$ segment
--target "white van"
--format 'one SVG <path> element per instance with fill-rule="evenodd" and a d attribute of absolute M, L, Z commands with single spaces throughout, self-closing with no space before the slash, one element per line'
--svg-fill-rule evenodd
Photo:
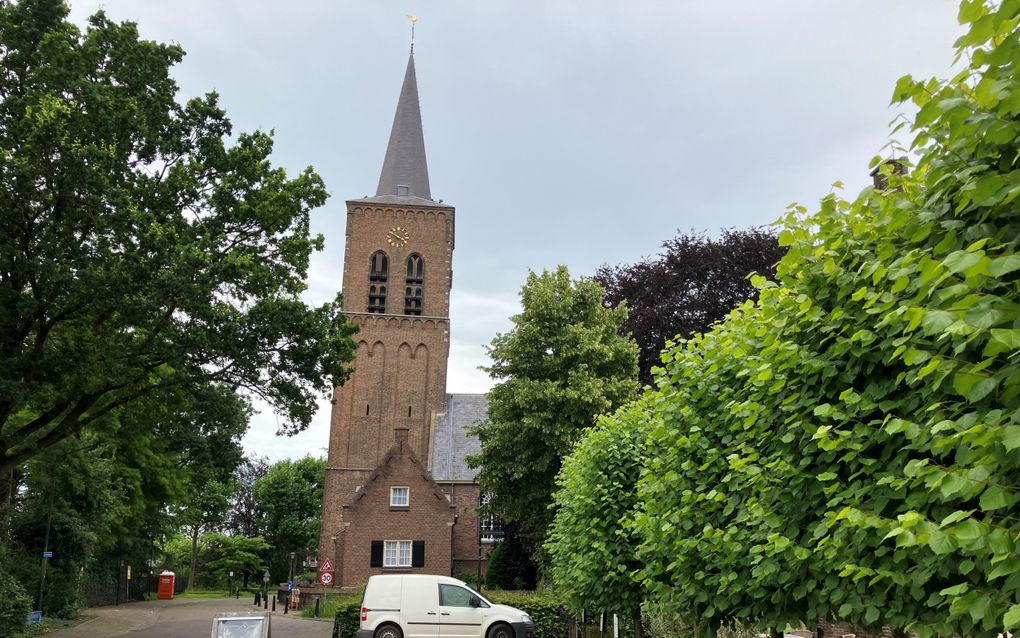
<path fill-rule="evenodd" d="M 535 628 L 530 617 L 519 609 L 493 603 L 458 579 L 444 576 L 443 575 L 374 575 L 368 579 L 362 604 L 358 638 L 532 638 Z"/>

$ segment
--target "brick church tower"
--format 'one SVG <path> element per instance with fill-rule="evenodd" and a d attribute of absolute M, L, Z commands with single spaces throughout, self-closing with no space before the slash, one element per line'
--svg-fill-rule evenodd
<path fill-rule="evenodd" d="M 335 585 L 344 586 L 362 577 L 361 568 L 343 567 L 353 556 L 377 551 L 373 539 L 355 543 L 354 529 L 368 527 L 366 539 L 383 525 L 377 518 L 408 507 L 383 507 L 378 516 L 356 503 L 383 467 L 397 456 L 409 460 L 402 471 L 420 474 L 428 483 L 420 488 L 410 479 L 398 480 L 410 485 L 411 508 L 419 507 L 414 519 L 423 515 L 421 493 L 441 493 L 428 471 L 436 414 L 446 411 L 446 378 L 449 349 L 449 309 L 454 241 L 454 208 L 431 199 L 413 55 L 409 58 L 375 197 L 348 200 L 343 282 L 344 312 L 360 328 L 353 375 L 334 392 L 319 548 L 320 559 L 330 557 L 337 570 Z M 445 539 L 434 539 L 433 546 L 446 544 L 445 569 L 450 569 L 450 537 L 455 519 L 450 498 L 443 497 L 438 514 L 427 513 Z M 410 530 L 388 532 L 399 539 L 416 539 L 426 532 Z M 439 497 L 429 496 L 430 507 Z M 398 542 L 393 551 L 403 551 Z"/>

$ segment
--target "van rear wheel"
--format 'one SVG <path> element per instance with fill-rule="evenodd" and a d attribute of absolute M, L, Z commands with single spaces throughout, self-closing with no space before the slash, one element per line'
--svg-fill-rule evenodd
<path fill-rule="evenodd" d="M 488 631 L 487 638 L 515 638 L 515 633 L 509 625 L 504 623 L 495 623 Z"/>
<path fill-rule="evenodd" d="M 402 638 L 402 633 L 399 627 L 390 623 L 379 626 L 374 633 L 374 638 Z"/>

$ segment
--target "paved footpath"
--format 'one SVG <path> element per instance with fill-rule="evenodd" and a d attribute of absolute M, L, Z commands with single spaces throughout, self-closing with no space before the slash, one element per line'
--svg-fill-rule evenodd
<path fill-rule="evenodd" d="M 209 638 L 213 618 L 221 614 L 239 615 L 250 613 L 254 615 L 264 612 L 255 608 L 248 599 L 176 599 L 141 602 L 90 609 L 84 613 L 93 617 L 78 625 L 55 631 L 47 635 L 56 638 L 104 638 L 118 636 L 138 638 Z M 272 638 L 330 638 L 332 631 L 332 621 L 304 619 L 278 611 L 272 615 L 271 626 Z"/>

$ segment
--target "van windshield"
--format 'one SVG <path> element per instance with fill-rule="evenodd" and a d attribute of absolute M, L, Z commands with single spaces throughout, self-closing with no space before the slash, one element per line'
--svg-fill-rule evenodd
<path fill-rule="evenodd" d="M 494 605 L 494 603 L 486 597 L 478 592 L 474 590 L 466 585 L 464 585 L 464 588 L 471 592 L 476 596 L 486 603 L 490 606 Z"/>

